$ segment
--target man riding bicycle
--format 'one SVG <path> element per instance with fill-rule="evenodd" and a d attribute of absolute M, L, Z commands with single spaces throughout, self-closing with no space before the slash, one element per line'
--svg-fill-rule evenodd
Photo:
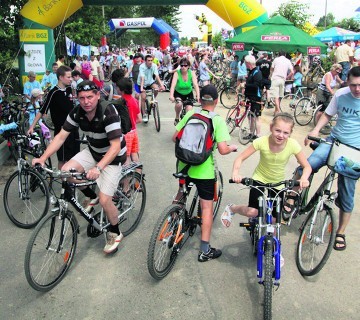
<path fill-rule="evenodd" d="M 80 106 L 75 107 L 68 115 L 62 129 L 55 137 L 42 156 L 38 159 L 33 159 L 33 165 L 38 164 L 44 165 L 45 161 L 60 148 L 71 132 L 80 129 L 85 133 L 88 143 L 88 147 L 78 153 L 62 167 L 62 170 L 68 171 L 74 168 L 79 172 L 87 172 L 87 178 L 90 180 L 96 180 L 100 190 L 99 195 L 99 201 L 110 223 L 107 235 L 107 242 L 104 248 L 104 253 L 113 253 L 117 248 L 123 236 L 119 229 L 118 222 L 118 210 L 114 204 L 112 198 L 117 188 L 118 182 L 121 176 L 121 166 L 126 160 L 126 145 L 124 137 L 121 131 L 120 118 L 117 111 L 111 103 L 103 110 L 99 102 L 100 96 L 100 92 L 94 82 L 86 80 L 80 83 L 77 88 L 78 99 Z"/>
<path fill-rule="evenodd" d="M 146 90 L 153 89 L 158 90 L 159 88 L 156 82 L 159 84 L 161 90 L 165 90 L 165 88 L 159 77 L 157 65 L 153 63 L 153 55 L 146 55 L 145 62 L 141 64 L 139 70 L 139 74 L 137 82 L 140 87 L 141 95 L 141 108 L 143 116 L 143 122 L 146 123 L 148 122 L 148 115 L 146 109 L 145 111 Z M 155 98 L 157 95 L 157 91 L 155 91 Z"/>

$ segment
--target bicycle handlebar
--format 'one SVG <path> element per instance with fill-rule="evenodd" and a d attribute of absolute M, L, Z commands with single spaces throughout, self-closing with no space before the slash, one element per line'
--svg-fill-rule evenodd
<path fill-rule="evenodd" d="M 277 183 L 268 183 L 264 184 L 258 181 L 251 178 L 243 178 L 240 183 L 247 186 L 254 186 L 255 183 L 261 184 L 260 187 L 270 188 L 274 188 L 284 184 L 285 186 L 285 188 L 290 189 L 296 186 L 298 186 L 300 185 L 299 181 L 295 180 L 287 180 L 281 181 Z M 229 179 L 229 183 L 236 183 L 231 179 Z"/>
<path fill-rule="evenodd" d="M 93 181 L 86 177 L 86 173 L 84 172 L 76 172 L 64 171 L 56 169 L 51 169 L 44 167 L 43 168 L 40 164 L 36 164 L 35 167 L 35 169 L 40 170 L 42 170 L 48 173 L 52 176 L 56 178 L 67 178 L 72 177 L 78 180 L 86 180 Z"/>

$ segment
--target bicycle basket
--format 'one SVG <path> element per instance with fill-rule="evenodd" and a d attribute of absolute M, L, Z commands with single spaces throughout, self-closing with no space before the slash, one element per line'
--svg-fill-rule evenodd
<path fill-rule="evenodd" d="M 333 170 L 338 159 L 342 156 L 354 162 L 355 163 L 360 163 L 360 149 L 344 144 L 337 140 L 334 140 L 327 160 L 327 165 Z"/>

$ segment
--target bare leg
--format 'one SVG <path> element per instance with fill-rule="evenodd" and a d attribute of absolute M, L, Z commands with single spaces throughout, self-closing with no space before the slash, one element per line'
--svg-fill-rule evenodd
<path fill-rule="evenodd" d="M 339 210 L 339 224 L 338 228 L 336 232 L 338 234 L 345 234 L 345 230 L 349 222 L 351 217 L 351 213 L 342 211 L 343 210 Z M 337 249 L 338 248 L 341 248 L 345 246 L 344 244 L 336 244 Z M 337 236 L 336 240 L 341 240 L 341 241 L 345 240 Z"/>
<path fill-rule="evenodd" d="M 211 231 L 213 222 L 213 218 L 212 214 L 213 210 L 213 201 L 211 200 L 206 200 L 200 199 L 200 203 L 202 212 L 202 216 L 201 235 L 201 240 L 203 241 L 210 242 Z"/>
<path fill-rule="evenodd" d="M 118 210 L 116 206 L 114 204 L 112 200 L 112 196 L 107 195 L 101 192 L 99 192 L 99 200 L 100 204 L 104 210 L 105 213 L 111 225 L 117 225 L 119 221 L 118 218 Z"/>

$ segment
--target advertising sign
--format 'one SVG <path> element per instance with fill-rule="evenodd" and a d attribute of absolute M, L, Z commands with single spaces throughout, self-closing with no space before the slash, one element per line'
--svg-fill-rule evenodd
<path fill-rule="evenodd" d="M 48 42 L 48 30 L 44 29 L 20 29 L 19 32 L 19 36 L 20 42 Z"/>
<path fill-rule="evenodd" d="M 290 40 L 290 36 L 286 35 L 262 35 L 261 37 L 261 41 L 278 41 L 289 42 Z"/>
<path fill-rule="evenodd" d="M 141 28 L 149 28 L 151 27 L 154 20 L 154 18 L 123 18 L 121 19 L 111 19 L 109 23 L 110 27 L 110 29 L 122 29 Z"/>
<path fill-rule="evenodd" d="M 232 46 L 232 50 L 235 51 L 244 51 L 245 47 L 245 44 L 243 43 L 233 43 Z"/>
<path fill-rule="evenodd" d="M 25 54 L 24 58 L 25 66 L 25 72 L 33 71 L 36 73 L 43 73 L 46 71 L 45 54 L 45 45 L 43 44 L 24 44 L 24 48 Z"/>
<path fill-rule="evenodd" d="M 307 47 L 307 54 L 310 55 L 319 55 L 321 54 L 321 50 L 320 47 Z"/>

